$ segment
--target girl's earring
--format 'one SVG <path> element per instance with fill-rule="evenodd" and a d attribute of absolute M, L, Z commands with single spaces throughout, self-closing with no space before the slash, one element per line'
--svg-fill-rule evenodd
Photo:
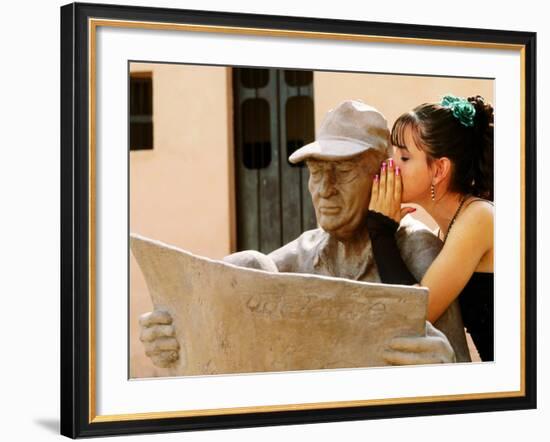
<path fill-rule="evenodd" d="M 431 197 L 432 201 L 435 201 L 435 188 L 432 182 L 431 187 Z"/>

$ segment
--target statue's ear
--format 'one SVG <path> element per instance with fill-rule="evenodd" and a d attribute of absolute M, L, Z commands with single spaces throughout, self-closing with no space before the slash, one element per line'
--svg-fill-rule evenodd
<path fill-rule="evenodd" d="M 441 157 L 433 160 L 431 167 L 432 167 L 433 178 L 432 184 L 437 185 L 445 179 L 450 178 L 451 170 L 451 162 L 449 158 L 445 157 Z"/>

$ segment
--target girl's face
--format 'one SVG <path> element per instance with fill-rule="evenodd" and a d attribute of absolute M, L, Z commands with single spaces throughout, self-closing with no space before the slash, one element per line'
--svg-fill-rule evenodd
<path fill-rule="evenodd" d="M 411 128 L 406 128 L 404 135 L 405 147 L 393 146 L 393 159 L 395 163 L 401 170 L 403 186 L 402 199 L 402 203 L 416 203 L 422 205 L 423 202 L 429 201 L 431 197 L 430 188 L 432 181 L 432 171 L 428 165 L 426 153 L 418 148 L 413 138 Z"/>

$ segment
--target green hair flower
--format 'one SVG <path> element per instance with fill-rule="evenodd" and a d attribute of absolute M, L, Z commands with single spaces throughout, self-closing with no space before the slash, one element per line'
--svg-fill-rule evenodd
<path fill-rule="evenodd" d="M 453 116 L 458 119 L 461 124 L 467 127 L 474 127 L 474 118 L 476 113 L 475 108 L 468 100 L 451 95 L 447 95 L 442 98 L 441 105 L 444 107 L 449 108 L 452 112 Z"/>

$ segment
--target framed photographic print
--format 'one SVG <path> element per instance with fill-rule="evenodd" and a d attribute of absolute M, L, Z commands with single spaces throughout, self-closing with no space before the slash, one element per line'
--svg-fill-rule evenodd
<path fill-rule="evenodd" d="M 74 3 L 61 7 L 61 434 L 72 437 L 228 428 L 536 408 L 536 246 L 535 33 Z M 385 198 L 405 204 L 388 242 L 380 243 L 371 213 L 383 211 Z M 438 312 L 432 301 L 448 286 L 452 294 Z M 391 279 L 402 261 L 410 279 Z M 394 247 L 398 251 L 387 268 L 380 257 Z M 444 260 L 455 264 L 456 272 L 437 274 Z M 473 216 L 478 242 L 463 226 Z M 446 281 L 442 290 L 433 281 Z"/>

